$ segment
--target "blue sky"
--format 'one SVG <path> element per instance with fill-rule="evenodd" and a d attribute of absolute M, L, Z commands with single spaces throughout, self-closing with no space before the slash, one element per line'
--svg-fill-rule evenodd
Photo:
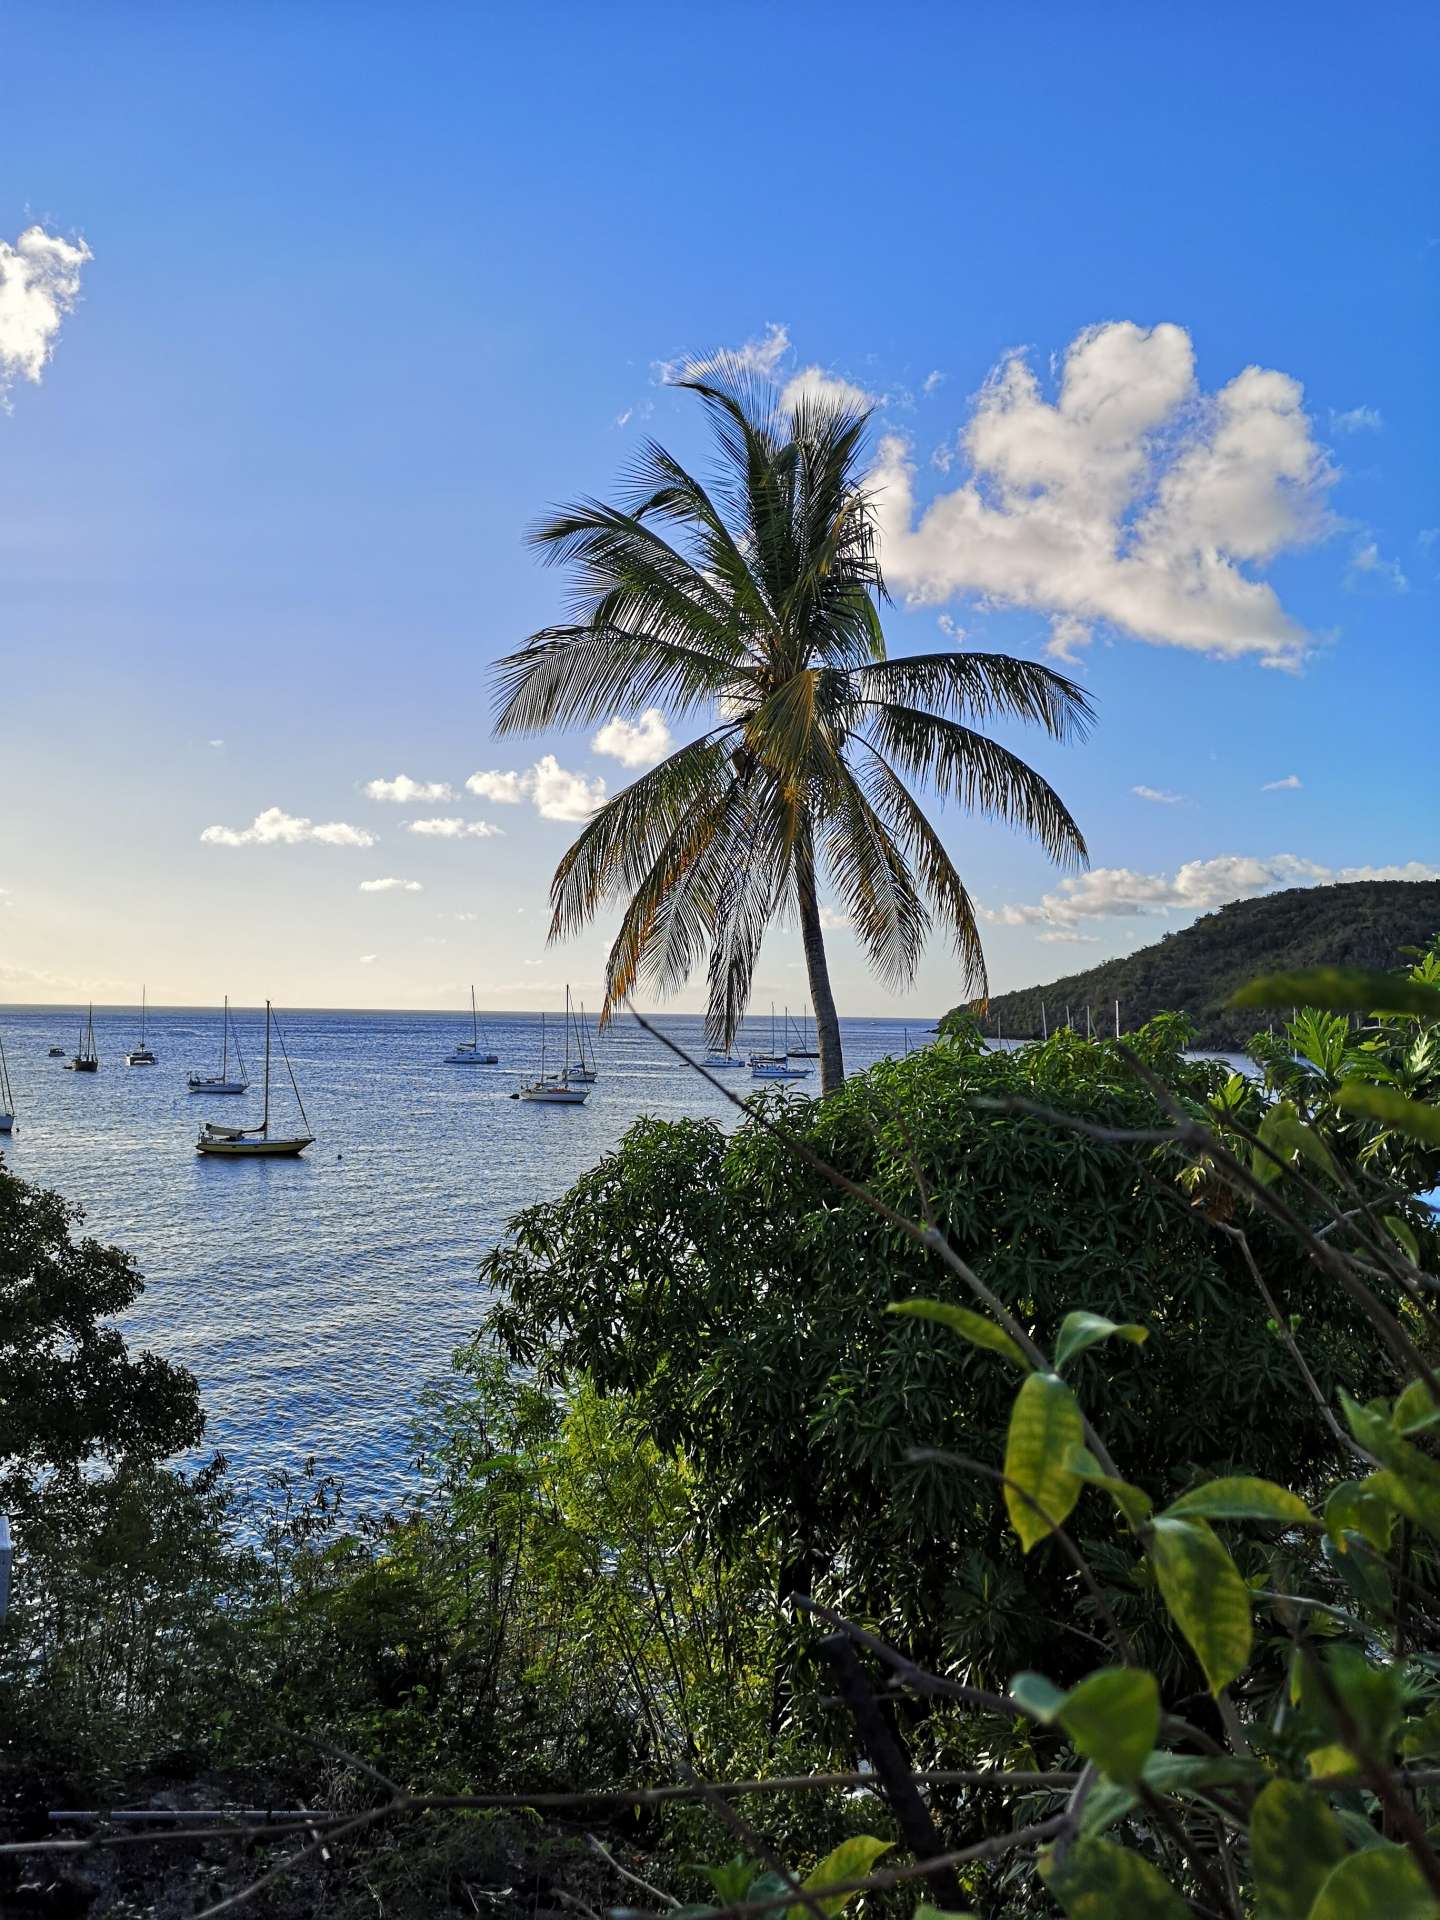
<path fill-rule="evenodd" d="M 563 585 L 524 549 L 523 529 L 551 501 L 610 488 L 644 431 L 701 460 L 695 403 L 657 383 L 665 362 L 747 342 L 779 380 L 841 378 L 877 398 L 876 449 L 887 486 L 892 652 L 947 643 L 1071 656 L 1101 715 L 1083 749 L 1014 739 L 1057 784 L 1088 834 L 1096 875 L 1066 892 L 1038 852 L 1000 829 L 947 812 L 939 821 L 980 903 L 995 986 L 1047 978 L 1150 940 L 1222 898 L 1354 869 L 1436 870 L 1434 618 L 1440 568 L 1435 331 L 1440 229 L 1433 108 L 1440 37 L 1433 8 L 723 7 L 703 16 L 647 7 L 16 5 L 0 27 L 7 82 L 0 140 L 0 364 L 11 376 L 0 432 L 0 673 L 6 828 L 0 850 L 0 999 L 154 1000 L 449 1005 L 472 981 L 491 1006 L 550 1004 L 568 979 L 595 998 L 608 928 L 557 952 L 544 947 L 545 884 L 586 802 L 634 773 L 586 737 L 493 741 L 488 663 L 558 613 Z M 876 1013 L 894 1005 L 839 926 L 831 940 L 841 1006 Z M 795 942 L 777 933 L 760 966 L 758 1001 L 803 999 Z M 935 1012 L 957 998 L 953 962 L 937 941 L 908 1005 Z M 398 802 L 364 790 L 401 774 L 455 798 Z M 59 292 L 55 326 L 20 296 L 44 269 Z M 35 225 L 74 255 L 16 252 Z M 434 819 L 500 831 L 413 831 Z"/>

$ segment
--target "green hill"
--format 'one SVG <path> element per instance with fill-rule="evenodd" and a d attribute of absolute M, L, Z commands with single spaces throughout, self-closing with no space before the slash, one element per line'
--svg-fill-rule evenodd
<path fill-rule="evenodd" d="M 1041 1036 L 1043 1001 L 1050 1029 L 1063 1021 L 1068 1004 L 1072 1024 L 1083 1031 L 1087 1005 L 1098 1032 L 1113 1032 L 1115 1001 L 1119 999 L 1122 1029 L 1130 1031 L 1158 1012 L 1185 1012 L 1196 1025 L 1200 1046 L 1224 1050 L 1240 1049 L 1259 1023 L 1254 1012 L 1226 1012 L 1224 1002 L 1237 987 L 1260 974 L 1324 964 L 1389 969 L 1405 960 L 1404 948 L 1427 946 L 1440 930 L 1440 882 L 1363 881 L 1292 890 L 1228 905 L 1138 951 L 1043 985 L 994 996 L 985 1019 L 985 1030 L 1016 1038 Z"/>

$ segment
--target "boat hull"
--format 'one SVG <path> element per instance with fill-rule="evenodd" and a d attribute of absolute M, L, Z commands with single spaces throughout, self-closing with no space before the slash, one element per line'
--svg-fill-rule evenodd
<path fill-rule="evenodd" d="M 80 1073 L 94 1073 L 98 1071 L 98 1060 L 91 1060 L 76 1058 L 67 1062 L 65 1070 Z"/>
<path fill-rule="evenodd" d="M 142 1054 L 132 1054 L 126 1056 L 126 1065 L 131 1068 L 154 1067 L 158 1064 L 155 1055 L 148 1053 Z"/>
<path fill-rule="evenodd" d="M 543 1104 L 562 1104 L 581 1105 L 588 1097 L 588 1088 L 579 1088 L 567 1086 L 533 1086 L 520 1089 L 520 1099 Z"/>
<path fill-rule="evenodd" d="M 231 1080 L 204 1079 L 191 1076 L 188 1082 L 188 1092 L 192 1094 L 212 1095 L 237 1095 L 245 1093 L 248 1089 L 248 1082 Z"/>
<path fill-rule="evenodd" d="M 491 1054 L 482 1054 L 474 1055 L 467 1053 L 462 1055 L 454 1054 L 445 1058 L 444 1064 L 466 1067 L 481 1066 L 489 1066 L 498 1064 L 498 1056 Z"/>
<path fill-rule="evenodd" d="M 0 1134 L 12 1134 L 14 1123 L 14 1115 L 6 1112 L 0 1112 Z"/>
<path fill-rule="evenodd" d="M 298 1157 L 314 1140 L 309 1136 L 286 1139 L 229 1137 L 222 1135 L 208 1138 L 202 1135 L 196 1143 L 196 1152 L 204 1156 L 254 1158 Z"/>

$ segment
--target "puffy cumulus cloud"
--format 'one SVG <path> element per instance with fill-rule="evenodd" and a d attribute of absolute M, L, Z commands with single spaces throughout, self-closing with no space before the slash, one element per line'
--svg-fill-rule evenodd
<path fill-rule="evenodd" d="M 528 799 L 543 818 L 560 821 L 584 821 L 605 801 L 606 783 L 602 776 L 590 777 L 561 768 L 554 754 L 545 754 L 527 770 L 480 771 L 470 776 L 464 784 L 471 793 L 500 804 L 515 804 Z M 611 721 L 602 733 L 624 722 Z M 640 723 L 643 729 L 649 714 Z"/>
<path fill-rule="evenodd" d="M 422 883 L 393 876 L 388 876 L 362 881 L 359 886 L 360 892 L 374 894 L 398 892 L 417 893 L 423 890 Z"/>
<path fill-rule="evenodd" d="M 406 830 L 418 836 L 445 839 L 477 838 L 482 839 L 502 836 L 502 830 L 491 823 L 482 820 L 472 821 L 453 817 L 430 817 L 406 822 Z"/>
<path fill-rule="evenodd" d="M 1098 868 L 1066 880 L 1038 902 L 983 910 L 983 917 L 995 924 L 1014 926 L 1038 925 L 1067 931 L 1089 920 L 1124 918 L 1166 911 L 1199 912 L 1281 888 L 1369 880 L 1428 880 L 1440 878 L 1440 868 L 1415 861 L 1403 865 L 1350 867 L 1336 870 L 1298 856 L 1283 853 L 1266 857 L 1229 855 L 1185 863 L 1172 874 L 1147 874 L 1126 868 Z"/>
<path fill-rule="evenodd" d="M 980 392 L 959 442 L 967 476 L 922 508 L 916 498 L 913 451 L 902 437 L 886 437 L 873 476 L 887 578 L 915 603 L 938 603 L 958 595 L 1040 612 L 1052 619 L 1052 650 L 1070 659 L 1099 622 L 1145 641 L 1226 657 L 1253 655 L 1269 666 L 1296 666 L 1310 638 L 1285 611 L 1271 586 L 1250 570 L 1329 531 L 1326 492 L 1337 476 L 1314 437 L 1299 383 L 1283 373 L 1251 366 L 1209 396 L 1197 389 L 1191 336 L 1179 325 L 1118 322 L 1091 327 L 1073 340 L 1063 358 L 1056 399 L 1048 399 L 1024 351 L 1007 356 Z"/>
<path fill-rule="evenodd" d="M 69 243 L 35 225 L 21 233 L 14 246 L 0 240 L 0 403 L 17 376 L 37 383 L 52 352 L 64 317 L 71 311 L 79 295 L 81 269 L 93 256 L 83 241 Z"/>
<path fill-rule="evenodd" d="M 831 907 L 822 905 L 819 910 L 819 918 L 822 929 L 831 931 L 848 930 L 853 924 L 849 917 Z"/>
<path fill-rule="evenodd" d="M 811 365 L 796 372 L 786 382 L 781 393 L 781 406 L 790 411 L 803 402 L 823 402 L 859 410 L 870 409 L 876 402 L 876 397 L 854 383 L 817 365 Z"/>
<path fill-rule="evenodd" d="M 367 848 L 375 844 L 376 836 L 364 829 L 342 822 L 314 823 L 309 818 L 293 816 L 278 807 L 272 807 L 258 814 L 251 826 L 240 830 L 212 824 L 200 836 L 203 843 L 231 847 L 254 845 L 291 845 L 309 842 L 335 846 Z"/>
<path fill-rule="evenodd" d="M 1183 803 L 1185 796 L 1172 791 L 1156 789 L 1147 785 L 1140 784 L 1132 787 L 1132 794 L 1149 802 L 1165 805 L 1177 805 Z"/>
<path fill-rule="evenodd" d="M 671 733 L 662 709 L 652 707 L 645 710 L 635 724 L 619 716 L 614 717 L 599 729 L 591 741 L 592 752 L 618 760 L 628 767 L 643 768 L 654 765 L 666 756 L 672 745 Z"/>
<path fill-rule="evenodd" d="M 434 803 L 454 799 L 454 791 L 448 783 L 416 781 L 402 772 L 392 779 L 378 778 L 368 781 L 363 788 L 366 796 L 374 800 L 395 804 Z"/>
<path fill-rule="evenodd" d="M 1298 775 L 1292 773 L 1287 776 L 1263 783 L 1261 791 L 1281 791 L 1300 790 L 1303 784 Z"/>

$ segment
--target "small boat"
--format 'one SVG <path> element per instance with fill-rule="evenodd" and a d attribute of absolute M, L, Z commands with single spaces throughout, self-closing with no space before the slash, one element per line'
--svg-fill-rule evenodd
<path fill-rule="evenodd" d="M 208 1095 L 239 1095 L 247 1091 L 249 1082 L 244 1068 L 237 1035 L 234 1035 L 228 1009 L 228 996 L 225 997 L 222 1019 L 222 1061 L 218 1075 L 207 1076 L 193 1073 L 188 1076 L 187 1087 L 189 1093 Z M 231 1075 L 228 1065 L 229 1044 L 234 1037 L 239 1075 Z"/>
<path fill-rule="evenodd" d="M 64 1058 L 64 1051 L 63 1047 L 57 1046 L 51 1046 L 48 1050 L 48 1057 L 53 1058 Z"/>
<path fill-rule="evenodd" d="M 93 1002 L 89 1009 L 86 1029 L 81 1033 L 76 1055 L 65 1063 L 65 1071 L 93 1073 L 98 1071 L 98 1055 L 95 1048 L 93 1029 Z"/>
<path fill-rule="evenodd" d="M 139 1046 L 128 1053 L 125 1057 L 127 1066 L 132 1067 L 156 1066 L 157 1062 L 156 1056 L 146 1043 L 146 989 L 142 984 L 142 1026 Z"/>
<path fill-rule="evenodd" d="M 4 1051 L 3 1041 L 0 1041 L 0 1134 L 9 1134 L 13 1132 L 14 1124 L 14 1101 L 8 1073 L 8 1067 Z"/>
<path fill-rule="evenodd" d="M 815 1034 L 816 1043 L 813 1047 L 807 1044 L 806 1023 L 809 1017 L 807 1005 L 802 1012 L 802 1017 L 798 1027 L 798 1038 L 802 1044 L 787 1046 L 787 1055 L 792 1058 L 815 1059 L 819 1057 L 818 1042 L 818 1023 Z M 793 1024 L 790 1020 L 787 1007 L 786 1014 L 787 1033 Z"/>
<path fill-rule="evenodd" d="M 747 1063 L 739 1057 L 728 1053 L 712 1052 L 706 1056 L 702 1063 L 705 1067 L 713 1069 L 724 1069 L 741 1068 Z"/>
<path fill-rule="evenodd" d="M 518 1094 L 520 1099 L 536 1103 L 578 1105 L 583 1104 L 589 1097 L 589 1086 L 573 1084 L 569 1077 L 571 1066 L 569 1047 L 570 1036 L 568 1018 L 565 1033 L 565 1066 L 559 1075 L 551 1076 L 546 1074 L 546 1030 L 545 1017 L 542 1010 L 540 1075 L 536 1080 L 521 1087 Z"/>
<path fill-rule="evenodd" d="M 767 1053 L 752 1053 L 749 1058 L 752 1079 L 785 1082 L 809 1077 L 811 1069 L 807 1067 L 796 1068 L 789 1065 L 787 1053 L 775 1051 L 775 1010 L 772 1003 L 771 1014 L 771 1051 Z M 785 1015 L 788 1022 L 788 1008 Z"/>
<path fill-rule="evenodd" d="M 490 1051 L 481 1052 L 474 989 L 472 984 L 471 990 L 472 1010 L 472 1041 L 458 1043 L 453 1051 L 445 1057 L 445 1064 L 464 1066 L 493 1065 L 498 1063 L 498 1055 Z"/>
<path fill-rule="evenodd" d="M 274 1017 L 271 1002 L 266 1001 L 266 1038 L 263 1111 L 260 1125 L 255 1129 L 205 1124 L 196 1143 L 196 1153 L 214 1157 L 297 1157 L 314 1141 L 283 1036 Z M 277 1031 L 304 1132 L 290 1135 L 271 1134 L 270 1126 L 271 1029 Z"/>
<path fill-rule="evenodd" d="M 571 1010 L 569 990 L 567 986 L 567 1016 L 575 1035 L 578 1057 L 576 1062 L 565 1066 L 564 1077 L 567 1081 L 580 1084 L 592 1084 L 599 1078 L 594 1059 L 593 1047 L 587 1060 L 585 1018 L 582 1004 L 577 1020 Z"/>

